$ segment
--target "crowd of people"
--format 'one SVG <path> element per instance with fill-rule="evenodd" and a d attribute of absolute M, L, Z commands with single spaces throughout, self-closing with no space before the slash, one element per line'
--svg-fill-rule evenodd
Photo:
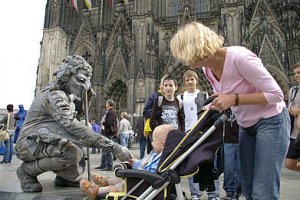
<path fill-rule="evenodd" d="M 259 199 L 278 200 L 280 196 L 280 177 L 283 166 L 291 170 L 300 172 L 300 117 L 300 93 L 298 93 L 298 84 L 300 80 L 300 62 L 294 66 L 295 79 L 298 83 L 290 89 L 287 105 L 284 101 L 283 92 L 273 77 L 264 66 L 260 58 L 245 47 L 237 46 L 223 47 L 224 38 L 199 22 L 191 22 L 181 27 L 171 39 L 170 48 L 174 57 L 191 68 L 186 70 L 182 78 L 184 85 L 184 90 L 178 91 L 177 79 L 169 75 L 162 76 L 158 90 L 149 95 L 143 110 L 143 117 L 138 119 L 134 129 L 127 112 L 121 112 L 119 117 L 115 108 L 115 102 L 111 99 L 106 100 L 106 112 L 98 123 L 95 119 L 90 121 L 91 127 L 95 134 L 101 134 L 107 138 L 127 148 L 131 130 L 133 129 L 139 135 L 140 161 L 132 156 L 128 161 L 134 169 L 145 170 L 156 174 L 160 156 L 164 147 L 167 133 L 174 129 L 179 130 L 184 134 L 189 132 L 205 110 L 212 109 L 221 112 L 230 109 L 232 113 L 223 126 L 223 143 L 220 147 L 211 161 L 201 165 L 198 172 L 188 178 L 189 187 L 192 200 L 199 200 L 205 191 L 209 200 L 220 200 L 218 177 L 224 172 L 223 188 L 226 194 L 225 200 L 237 199 L 242 196 L 247 200 Z M 17 140 L 26 115 L 24 108 L 21 104 L 18 113 L 13 113 L 13 105 L 9 104 L 7 108 L 7 113 L 0 122 L 9 133 L 9 139 L 0 142 L 7 148 L 1 163 L 10 163 L 12 159 L 13 145 Z M 124 182 L 118 178 L 101 176 L 94 174 L 92 183 L 84 178 L 80 182 L 80 186 L 83 192 L 94 199 L 102 193 L 123 191 Z M 111 151 L 103 150 L 100 165 L 94 168 L 104 171 L 112 171 L 114 157 Z M 204 74 L 213 88 L 213 93 L 209 94 L 201 88 L 196 68 L 202 68 Z M 210 105 L 204 106 L 204 102 L 210 96 L 215 97 Z M 101 150 L 94 147 L 91 152 L 95 153 Z"/>

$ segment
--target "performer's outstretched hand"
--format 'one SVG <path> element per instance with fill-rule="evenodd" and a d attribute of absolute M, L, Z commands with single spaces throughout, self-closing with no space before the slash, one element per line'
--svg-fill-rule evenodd
<path fill-rule="evenodd" d="M 120 161 L 124 162 L 125 161 L 129 161 L 132 157 L 133 159 L 133 156 L 129 150 L 125 147 L 120 145 L 121 144 L 114 143 L 112 154 L 113 153 Z"/>

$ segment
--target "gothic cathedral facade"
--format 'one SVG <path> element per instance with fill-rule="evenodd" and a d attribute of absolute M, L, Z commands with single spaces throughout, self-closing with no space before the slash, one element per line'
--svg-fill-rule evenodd
<path fill-rule="evenodd" d="M 93 67 L 92 85 L 97 94 L 91 103 L 90 117 L 99 120 L 105 111 L 105 101 L 109 98 L 115 100 L 117 111 L 126 111 L 134 117 L 141 116 L 144 104 L 149 94 L 157 89 L 159 80 L 163 75 L 168 74 L 176 77 L 181 87 L 182 81 L 182 75 L 188 67 L 174 60 L 170 52 L 169 45 L 170 40 L 180 25 L 193 21 L 199 21 L 215 30 L 225 38 L 225 46 L 234 45 L 240 45 L 245 46 L 257 54 L 262 60 L 265 66 L 278 82 L 286 95 L 293 81 L 292 66 L 300 60 L 300 5 L 299 0 L 126 0 L 91 0 L 93 8 L 88 10 L 83 0 L 78 0 L 77 11 L 72 7 L 72 0 L 47 0 L 45 15 L 44 28 L 37 74 L 36 92 L 40 91 L 48 82 L 53 80 L 53 72 L 65 56 L 75 54 L 83 56 Z M 211 87 L 199 69 L 199 84 L 202 89 L 211 93 Z"/>

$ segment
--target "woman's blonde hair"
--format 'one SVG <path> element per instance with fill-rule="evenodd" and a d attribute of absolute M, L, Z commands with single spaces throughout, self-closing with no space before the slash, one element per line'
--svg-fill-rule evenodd
<path fill-rule="evenodd" d="M 170 43 L 170 48 L 172 53 L 175 58 L 185 63 L 185 64 L 189 64 L 194 63 L 200 60 L 203 60 L 214 54 L 217 50 L 219 48 L 223 46 L 224 38 L 215 33 L 214 31 L 205 26 L 201 23 L 197 22 L 191 22 L 181 27 L 173 37 Z"/>

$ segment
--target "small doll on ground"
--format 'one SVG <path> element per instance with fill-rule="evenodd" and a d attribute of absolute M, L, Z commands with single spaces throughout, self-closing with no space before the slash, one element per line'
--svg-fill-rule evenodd
<path fill-rule="evenodd" d="M 152 144 L 153 149 L 150 154 L 146 156 L 140 160 L 133 158 L 129 160 L 129 164 L 131 165 L 133 169 L 143 170 L 148 171 L 152 173 L 156 173 L 159 161 L 161 156 L 168 132 L 175 128 L 171 125 L 166 124 L 158 126 L 154 129 L 153 135 L 153 139 Z M 92 177 L 94 183 L 90 182 L 86 179 L 82 179 L 80 182 L 80 186 L 83 192 L 90 197 L 94 199 L 98 196 L 110 192 L 120 192 L 124 191 L 124 180 L 121 178 L 105 176 L 102 176 L 94 174 Z"/>

